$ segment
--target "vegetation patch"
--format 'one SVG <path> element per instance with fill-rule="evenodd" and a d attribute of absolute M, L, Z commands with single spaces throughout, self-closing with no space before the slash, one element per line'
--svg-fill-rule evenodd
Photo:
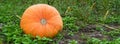
<path fill-rule="evenodd" d="M 118 0 L 68 0 L 49 0 L 11 0 L 13 1 L 7 0 L 1 0 L 0 3 L 0 44 L 120 44 L 120 8 L 120 1 Z M 53 38 L 49 38 L 45 37 L 41 38 L 42 37 L 37 36 L 34 38 L 30 35 L 29 34 L 25 34 L 20 27 L 20 19 L 22 15 L 26 8 L 27 8 L 32 5 L 37 4 L 44 4 L 42 3 L 47 4 L 53 6 L 59 11 L 61 16 L 62 16 L 63 24 L 63 30 L 59 33 Z"/>

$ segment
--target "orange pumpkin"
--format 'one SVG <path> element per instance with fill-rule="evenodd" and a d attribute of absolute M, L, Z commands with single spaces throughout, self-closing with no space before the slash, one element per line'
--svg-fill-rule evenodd
<path fill-rule="evenodd" d="M 34 37 L 37 36 L 44 37 L 48 37 L 52 38 L 53 37 L 61 30 L 62 30 L 63 24 L 62 19 L 58 11 L 53 7 L 49 5 L 45 4 L 38 4 L 31 6 L 24 11 L 26 12 L 24 12 L 22 17 L 21 20 L 20 25 L 23 30 L 26 34 L 30 34 L 34 36 Z"/>

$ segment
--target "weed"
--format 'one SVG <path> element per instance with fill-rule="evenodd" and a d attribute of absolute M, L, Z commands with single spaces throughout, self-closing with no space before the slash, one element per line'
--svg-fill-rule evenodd
<path fill-rule="evenodd" d="M 63 18 L 64 26 L 63 26 L 65 30 L 78 31 L 78 28 L 75 24 L 76 19 L 75 21 L 76 18 L 74 17 L 67 16 Z"/>
<path fill-rule="evenodd" d="M 70 39 L 69 44 L 77 44 L 79 43 L 75 40 L 71 40 Z"/>

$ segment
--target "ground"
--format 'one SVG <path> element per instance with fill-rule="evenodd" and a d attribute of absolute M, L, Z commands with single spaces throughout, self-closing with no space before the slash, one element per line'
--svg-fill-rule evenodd
<path fill-rule="evenodd" d="M 0 44 L 120 44 L 120 1 L 118 0 L 61 0 L 29 0 L 9 0 L 3 1 L 5 0 L 0 0 Z M 60 13 L 61 16 L 64 24 L 62 31 L 61 31 L 53 38 L 49 38 L 43 37 L 45 38 L 41 38 L 38 36 L 35 37 L 37 38 L 32 38 L 31 35 L 25 34 L 24 33 L 20 27 L 20 19 L 22 15 L 25 10 L 26 9 L 30 6 L 36 4 L 48 4 L 55 7 Z"/>

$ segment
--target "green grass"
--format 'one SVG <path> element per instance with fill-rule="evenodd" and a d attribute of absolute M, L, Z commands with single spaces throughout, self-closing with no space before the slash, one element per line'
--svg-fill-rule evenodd
<path fill-rule="evenodd" d="M 59 43 L 66 44 L 78 44 L 82 42 L 79 41 L 85 41 L 82 43 L 88 44 L 120 44 L 120 1 L 118 0 L 61 0 L 63 1 L 59 0 L 0 0 L 0 44 L 4 43 L 7 44 L 61 44 Z M 43 37 L 45 38 L 41 38 L 38 36 L 35 37 L 37 38 L 32 38 L 31 35 L 28 35 L 24 34 L 24 33 L 20 27 L 20 20 L 17 16 L 17 15 L 21 17 L 26 8 L 27 8 L 32 5 L 37 4 L 41 4 L 43 3 L 48 4 L 55 7 L 60 13 L 62 17 L 64 24 L 63 31 L 62 31 L 58 34 L 57 34 L 55 38 L 52 38 L 54 39 Z M 101 39 L 99 36 L 98 38 L 96 37 L 87 36 L 87 32 L 89 36 L 92 33 L 96 32 L 96 31 L 100 32 L 103 36 L 108 36 L 106 37 L 102 37 L 105 39 Z M 86 28 L 90 25 L 96 25 L 96 27 Z M 77 38 L 73 38 L 79 35 L 80 39 L 79 38 L 75 39 Z M 84 32 L 83 31 L 84 29 L 88 29 Z M 68 38 L 64 37 L 67 36 Z M 100 25 L 103 24 L 105 25 Z M 68 37 L 70 36 L 71 38 Z M 106 26 L 107 24 L 107 28 Z M 92 30 L 93 32 L 91 32 Z M 110 39 L 112 40 L 109 40 Z M 66 40 L 68 41 L 65 41 Z M 62 43 L 63 42 L 65 43 Z"/>

